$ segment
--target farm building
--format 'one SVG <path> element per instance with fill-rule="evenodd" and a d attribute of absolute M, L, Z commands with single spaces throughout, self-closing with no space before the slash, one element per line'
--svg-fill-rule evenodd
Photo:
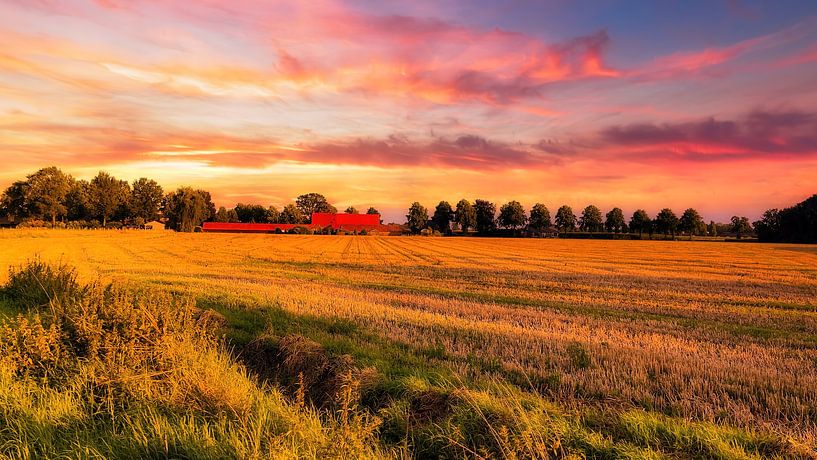
<path fill-rule="evenodd" d="M 360 233 L 364 231 L 368 233 L 397 234 L 402 233 L 402 228 L 398 225 L 381 225 L 379 214 L 316 213 L 312 213 L 311 224 L 285 224 L 269 223 L 265 224 L 243 223 L 205 222 L 202 227 L 203 232 L 252 233 L 286 233 L 292 231 L 297 227 L 301 227 L 315 231 L 330 230 L 351 233 Z"/>
<path fill-rule="evenodd" d="M 149 221 L 151 222 L 146 222 L 143 227 L 146 230 L 165 230 L 166 228 L 164 223 L 159 221 Z"/>

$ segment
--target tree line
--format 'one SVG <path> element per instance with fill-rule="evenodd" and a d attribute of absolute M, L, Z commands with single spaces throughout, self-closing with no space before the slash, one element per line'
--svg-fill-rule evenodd
<path fill-rule="evenodd" d="M 766 242 L 811 243 L 817 243 L 817 193 L 809 198 L 791 207 L 780 210 L 776 209 L 767 210 L 761 219 L 755 222 L 754 226 L 759 240 Z"/>
<path fill-rule="evenodd" d="M 656 233 L 674 237 L 678 234 L 693 236 L 716 236 L 726 231 L 735 234 L 739 239 L 752 233 L 752 227 L 747 217 L 734 216 L 728 226 L 711 221 L 707 225 L 697 210 L 688 207 L 679 218 L 670 208 L 664 208 L 652 219 L 644 209 L 637 209 L 627 221 L 621 208 L 615 207 L 605 214 L 595 205 L 588 205 L 578 217 L 570 206 L 564 205 L 559 207 L 552 219 L 549 209 L 542 203 L 535 203 L 528 214 L 519 201 L 510 201 L 497 208 L 495 204 L 487 200 L 477 199 L 473 203 L 463 198 L 453 208 L 448 201 L 440 201 L 430 216 L 428 210 L 418 202 L 411 203 L 406 216 L 407 225 L 410 231 L 415 234 L 431 230 L 447 235 L 453 234 L 455 229 L 464 234 L 473 231 L 481 235 L 491 235 L 501 232 L 519 235 L 521 231 L 540 235 L 550 232 L 568 233 L 577 232 L 597 233 L 604 232 L 617 234 L 630 233 L 647 234 L 651 237 Z"/>
<path fill-rule="evenodd" d="M 338 209 L 319 193 L 301 194 L 294 203 L 288 204 L 280 211 L 275 207 L 239 203 L 233 209 L 216 208 L 209 191 L 187 187 L 182 187 L 168 193 L 154 180 L 141 178 L 129 183 L 102 171 L 89 181 L 77 179 L 55 167 L 47 167 L 30 174 L 23 180 L 16 181 L 4 191 L 0 198 L 0 217 L 36 226 L 47 223 L 50 227 L 67 226 L 78 228 L 120 228 L 124 226 L 140 226 L 159 219 L 169 228 L 177 231 L 192 232 L 205 221 L 259 223 L 309 224 L 313 212 L 335 213 Z M 358 214 L 358 209 L 350 207 L 344 212 Z M 379 214 L 377 209 L 370 207 L 366 212 L 370 214 Z"/>
<path fill-rule="evenodd" d="M 307 193 L 297 197 L 294 203 L 287 204 L 280 211 L 274 206 L 265 207 L 261 205 L 239 203 L 233 209 L 228 209 L 222 206 L 217 211 L 213 220 L 217 222 L 230 223 L 269 223 L 292 224 L 309 224 L 313 213 L 337 213 L 338 209 L 334 205 L 330 204 L 324 195 L 317 193 Z M 344 212 L 350 214 L 357 214 L 361 213 L 354 207 L 350 205 Z M 365 214 L 380 214 L 376 208 L 370 206 Z"/>

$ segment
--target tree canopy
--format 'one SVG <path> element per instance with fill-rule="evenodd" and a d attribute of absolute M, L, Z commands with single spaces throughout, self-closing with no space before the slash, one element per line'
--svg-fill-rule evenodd
<path fill-rule="evenodd" d="M 188 187 L 182 187 L 175 191 L 168 194 L 166 198 L 165 215 L 168 219 L 168 223 L 169 227 L 177 231 L 184 232 L 192 232 L 204 222 L 211 219 L 215 216 L 214 207 L 209 192 Z"/>
<path fill-rule="evenodd" d="M 549 210 L 543 203 L 537 203 L 531 208 L 529 222 L 530 227 L 540 232 L 544 231 L 552 226 L 551 217 Z"/>
<path fill-rule="evenodd" d="M 148 221 L 157 219 L 162 202 L 164 198 L 164 192 L 161 186 L 155 181 L 143 177 L 133 182 L 131 191 L 129 204 L 131 217 L 138 218 Z"/>
<path fill-rule="evenodd" d="M 674 237 L 678 226 L 679 220 L 672 210 L 668 208 L 664 208 L 659 212 L 654 221 L 655 229 L 665 235 L 671 234 Z"/>
<path fill-rule="evenodd" d="M 598 232 L 603 231 L 603 223 L 601 211 L 595 205 L 589 205 L 582 211 L 582 215 L 580 221 L 580 227 L 582 231 L 589 232 Z"/>
<path fill-rule="evenodd" d="M 467 233 L 469 229 L 474 229 L 476 226 L 476 212 L 472 204 L 467 199 L 462 199 L 456 204 L 455 216 L 455 220 L 463 233 Z"/>
<path fill-rule="evenodd" d="M 626 232 L 627 228 L 623 212 L 621 208 L 615 207 L 605 215 L 606 219 L 604 224 L 606 231 L 610 232 L 619 233 Z"/>
<path fill-rule="evenodd" d="M 117 179 L 106 172 L 100 171 L 90 182 L 90 204 L 94 214 L 97 218 L 101 219 L 103 227 L 107 225 L 107 221 L 117 213 L 122 211 L 127 205 L 129 201 L 131 192 L 130 187 L 127 181 Z"/>
<path fill-rule="evenodd" d="M 474 202 L 475 220 L 475 228 L 478 233 L 483 235 L 488 234 L 494 231 L 496 227 L 495 217 L 496 215 L 496 208 L 495 204 L 486 200 L 478 199 Z"/>
<path fill-rule="evenodd" d="M 641 237 L 644 231 L 650 231 L 651 226 L 652 222 L 645 210 L 641 209 L 637 209 L 633 214 L 630 221 L 629 226 L 629 230 L 633 232 L 637 231 Z"/>
<path fill-rule="evenodd" d="M 410 207 L 406 216 L 407 224 L 411 232 L 417 234 L 427 226 L 428 218 L 428 214 L 427 209 L 418 202 L 414 202 Z"/>
<path fill-rule="evenodd" d="M 524 226 L 528 220 L 523 206 L 517 201 L 511 201 L 501 206 L 500 209 L 498 220 L 499 225 L 504 228 L 517 229 Z"/>
<path fill-rule="evenodd" d="M 570 206 L 564 205 L 557 210 L 555 218 L 556 226 L 559 231 L 565 232 L 569 232 L 575 230 L 576 224 L 577 219 Z"/>
<path fill-rule="evenodd" d="M 442 233 L 447 234 L 451 234 L 451 228 L 450 224 L 454 216 L 454 212 L 450 204 L 446 201 L 440 201 L 436 207 L 432 217 L 432 221 L 434 228 Z"/>

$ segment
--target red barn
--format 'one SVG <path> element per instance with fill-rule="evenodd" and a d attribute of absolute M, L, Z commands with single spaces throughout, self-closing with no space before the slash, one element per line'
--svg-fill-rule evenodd
<path fill-rule="evenodd" d="M 201 229 L 206 232 L 251 233 L 286 233 L 296 227 L 304 227 L 314 230 L 322 230 L 328 228 L 336 231 L 353 232 L 359 232 L 363 231 L 393 234 L 399 234 L 403 231 L 401 227 L 392 225 L 388 226 L 380 224 L 380 214 L 312 213 L 312 223 L 303 225 L 293 224 L 264 224 L 205 222 Z"/>

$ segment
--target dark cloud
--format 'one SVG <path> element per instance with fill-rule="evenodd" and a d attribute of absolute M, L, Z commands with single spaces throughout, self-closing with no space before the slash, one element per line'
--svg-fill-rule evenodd
<path fill-rule="evenodd" d="M 374 139 L 359 139 L 349 142 L 326 143 L 310 146 L 305 153 L 298 156 L 302 161 L 325 163 L 358 164 L 380 166 L 446 166 L 467 169 L 483 169 L 508 168 L 530 166 L 548 161 L 546 157 L 539 155 L 526 146 L 519 146 L 493 141 L 474 135 L 465 135 L 454 138 L 438 137 L 430 141 L 413 141 L 403 136 L 394 135 L 382 140 Z"/>
<path fill-rule="evenodd" d="M 817 114 L 797 111 L 755 111 L 735 120 L 718 120 L 714 118 L 694 122 L 655 124 L 636 124 L 610 127 L 602 131 L 599 136 L 599 144 L 603 147 L 653 147 L 657 152 L 670 150 L 674 153 L 705 159 L 708 155 L 749 156 L 768 155 L 817 154 Z"/>

